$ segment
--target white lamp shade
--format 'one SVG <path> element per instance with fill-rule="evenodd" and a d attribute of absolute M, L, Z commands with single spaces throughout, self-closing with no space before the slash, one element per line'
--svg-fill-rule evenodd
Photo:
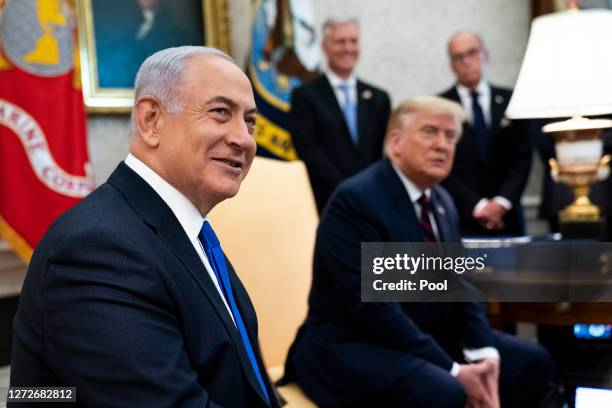
<path fill-rule="evenodd" d="M 508 118 L 545 118 L 568 117 L 576 115 L 599 115 L 612 113 L 612 10 L 592 9 L 590 10 L 573 10 L 545 15 L 534 19 L 525 55 L 513 95 L 506 112 Z"/>

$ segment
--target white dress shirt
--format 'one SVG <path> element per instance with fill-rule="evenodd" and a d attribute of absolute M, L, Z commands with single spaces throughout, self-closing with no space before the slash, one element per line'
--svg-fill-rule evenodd
<path fill-rule="evenodd" d="M 482 78 L 475 90 L 479 94 L 478 101 L 481 107 L 487 127 L 491 127 L 492 118 L 491 117 L 491 101 L 492 95 L 490 86 L 486 80 Z M 473 116 L 471 91 L 466 87 L 460 84 L 456 84 L 456 89 L 464 109 L 470 114 L 470 123 L 473 124 Z M 501 196 L 496 196 L 492 199 L 507 210 L 512 209 L 512 202 L 505 197 Z M 478 213 L 489 201 L 488 198 L 481 198 L 472 211 Z"/>
<path fill-rule="evenodd" d="M 410 198 L 416 212 L 417 220 L 420 220 L 422 215 L 422 210 L 421 206 L 418 202 L 419 199 L 424 193 L 429 200 L 431 199 L 431 189 L 427 189 L 424 191 L 421 190 L 407 177 L 392 163 L 390 163 L 398 176 L 402 182 Z M 433 213 L 429 213 L 429 218 L 432 229 L 437 240 L 440 241 L 440 236 L 436 221 Z"/>
<path fill-rule="evenodd" d="M 482 109 L 485 121 L 489 128 L 491 125 L 491 88 L 487 81 L 483 78 L 476 87 L 475 91 L 479 93 L 478 101 Z M 470 113 L 470 123 L 473 123 L 472 99 L 470 90 L 461 84 L 457 84 L 456 89 L 462 104 L 465 110 Z"/>
<path fill-rule="evenodd" d="M 348 85 L 348 92 L 350 100 L 354 106 L 357 106 L 357 80 L 355 74 L 353 73 L 346 79 L 341 78 L 328 69 L 324 72 L 333 90 L 340 108 L 343 109 L 345 102 L 345 97 L 344 93 L 340 87 L 345 84 Z"/>
<path fill-rule="evenodd" d="M 170 208 L 176 217 L 203 264 L 227 309 L 230 316 L 234 320 L 231 310 L 224 297 L 215 274 L 204 251 L 203 247 L 198 237 L 198 235 L 207 217 L 203 217 L 193 203 L 179 191 L 160 176 L 144 163 L 129 153 L 124 163 L 145 180 Z"/>
<path fill-rule="evenodd" d="M 393 168 L 404 185 L 413 205 L 418 219 L 421 217 L 421 206 L 417 201 L 423 193 L 431 200 L 431 189 L 421 190 L 391 162 Z M 483 347 L 485 348 L 473 349 L 463 349 L 464 359 L 469 362 L 473 362 L 487 358 L 500 359 L 499 351 L 493 347 Z M 430 212 L 430 222 L 435 235 L 439 241 L 440 237 L 435 219 L 435 217 Z M 455 377 L 459 374 L 460 366 L 457 362 L 453 362 L 453 365 L 450 371 L 450 374 Z"/>

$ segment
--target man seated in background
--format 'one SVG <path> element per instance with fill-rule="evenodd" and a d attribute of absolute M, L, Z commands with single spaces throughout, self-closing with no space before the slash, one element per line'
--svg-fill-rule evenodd
<path fill-rule="evenodd" d="M 390 109 L 390 101 L 387 93 L 369 84 L 357 79 L 354 71 L 359 57 L 359 26 L 355 19 L 329 20 L 324 23 L 322 48 L 327 58 L 328 67 L 323 76 L 295 90 L 292 95 L 291 106 L 287 121 L 287 127 L 291 134 L 297 154 L 306 166 L 319 213 L 321 213 L 333 191 L 342 180 L 354 174 L 381 158 L 383 140 Z"/>
<path fill-rule="evenodd" d="M 321 406 L 350 407 L 443 407 L 461 408 L 465 406 L 484 407 L 509 407 L 538 407 L 552 383 L 553 365 L 548 353 L 540 346 L 490 328 L 483 305 L 476 303 L 404 303 L 394 302 L 362 303 L 360 299 L 361 287 L 361 242 L 405 242 L 460 241 L 457 212 L 448 193 L 438 185 L 449 173 L 466 114 L 459 104 L 437 97 L 420 97 L 399 105 L 391 115 L 386 137 L 385 158 L 342 183 L 332 197 L 321 219 L 316 240 L 308 316 L 299 331 L 287 359 L 285 381 L 296 381 L 308 396 Z"/>
<path fill-rule="evenodd" d="M 461 103 L 472 118 L 464 123 L 463 136 L 457 147 L 456 159 L 450 175 L 443 184 L 453 198 L 458 210 L 462 235 L 525 235 L 525 226 L 520 200 L 528 178 L 532 155 L 529 133 L 524 121 L 511 121 L 503 116 L 512 94 L 511 90 L 492 86 L 485 76 L 485 67 L 488 61 L 488 53 L 478 35 L 473 33 L 459 32 L 450 39 L 448 49 L 451 67 L 456 77 L 456 84 L 440 96 Z"/>

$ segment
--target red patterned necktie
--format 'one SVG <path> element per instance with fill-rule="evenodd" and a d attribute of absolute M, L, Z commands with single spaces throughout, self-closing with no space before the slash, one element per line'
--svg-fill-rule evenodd
<path fill-rule="evenodd" d="M 421 208 L 421 215 L 419 223 L 421 227 L 423 235 L 422 236 L 422 242 L 437 242 L 437 239 L 434 233 L 431 221 L 432 207 L 430 198 L 423 194 L 417 201 Z"/>

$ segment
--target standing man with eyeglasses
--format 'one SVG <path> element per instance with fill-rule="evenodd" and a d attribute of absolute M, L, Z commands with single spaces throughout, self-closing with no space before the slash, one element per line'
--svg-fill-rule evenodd
<path fill-rule="evenodd" d="M 528 134 L 523 123 L 510 120 L 503 116 L 513 91 L 491 85 L 485 75 L 488 53 L 480 37 L 476 33 L 460 32 L 452 36 L 447 46 L 452 70 L 456 77 L 456 84 L 440 96 L 460 103 L 471 115 L 471 119 L 464 123 L 463 137 L 457 147 L 456 159 L 451 174 L 443 184 L 452 196 L 459 211 L 462 235 L 480 236 L 485 235 L 524 235 L 525 229 L 520 200 L 529 174 L 532 153 Z"/>

